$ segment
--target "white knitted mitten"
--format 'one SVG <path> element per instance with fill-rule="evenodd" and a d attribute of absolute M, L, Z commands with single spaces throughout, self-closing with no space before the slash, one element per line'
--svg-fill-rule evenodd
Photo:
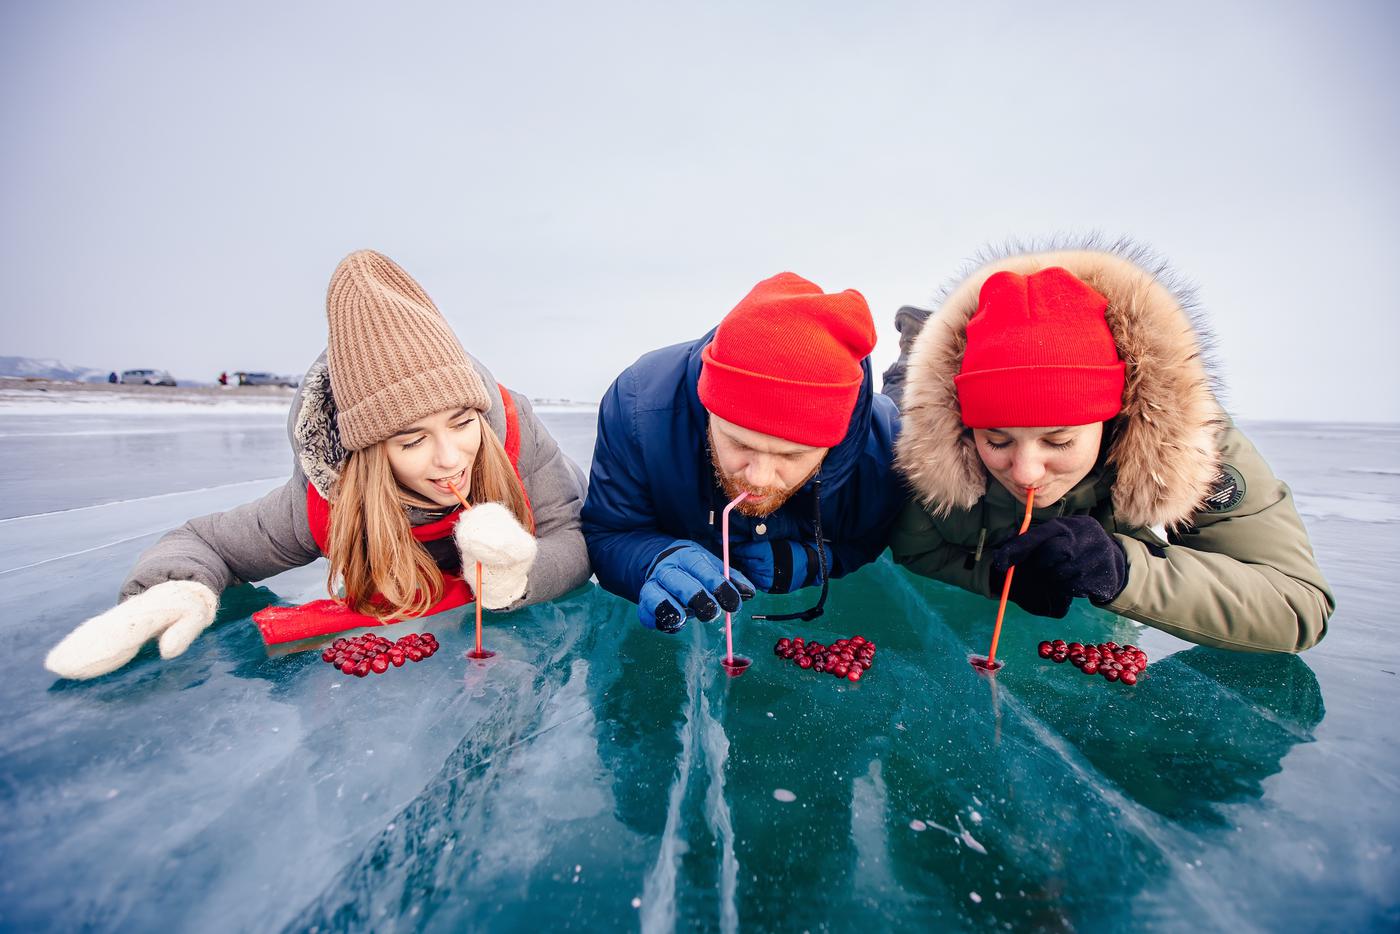
<path fill-rule="evenodd" d="M 529 572 L 537 554 L 537 542 L 506 507 L 498 503 L 483 503 L 467 511 L 458 521 L 454 530 L 454 537 L 462 556 L 464 577 L 470 585 L 474 583 L 474 565 L 479 562 L 483 572 L 483 593 L 478 596 L 484 609 L 501 609 L 520 599 L 527 589 Z"/>
<path fill-rule="evenodd" d="M 172 580 L 158 584 L 79 625 L 49 652 L 44 667 L 61 677 L 73 679 L 90 679 L 110 672 L 128 663 L 149 639 L 159 637 L 159 650 L 163 658 L 170 659 L 182 654 L 199 634 L 211 624 L 217 611 L 218 597 L 210 588 L 197 582 Z"/>

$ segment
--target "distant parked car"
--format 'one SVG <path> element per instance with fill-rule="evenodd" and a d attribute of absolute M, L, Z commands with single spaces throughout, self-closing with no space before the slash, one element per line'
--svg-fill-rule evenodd
<path fill-rule="evenodd" d="M 262 372 L 239 372 L 234 374 L 238 379 L 239 385 L 246 385 L 253 386 L 264 385 L 290 387 L 295 388 L 298 384 L 298 378 L 291 376 L 285 376 Z"/>
<path fill-rule="evenodd" d="M 175 379 L 167 371 L 158 369 L 133 369 L 123 371 L 120 378 L 122 384 L 169 386 L 177 386 Z"/>

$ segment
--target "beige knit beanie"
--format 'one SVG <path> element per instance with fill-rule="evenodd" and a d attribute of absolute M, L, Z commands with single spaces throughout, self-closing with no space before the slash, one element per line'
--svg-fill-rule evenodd
<path fill-rule="evenodd" d="M 368 249 L 349 254 L 336 268 L 327 292 L 328 355 L 331 389 L 338 411 L 338 425 L 344 447 L 351 452 L 367 448 L 427 415 L 461 406 L 488 412 L 492 406 L 486 388 L 443 316 L 417 282 L 389 258 Z"/>

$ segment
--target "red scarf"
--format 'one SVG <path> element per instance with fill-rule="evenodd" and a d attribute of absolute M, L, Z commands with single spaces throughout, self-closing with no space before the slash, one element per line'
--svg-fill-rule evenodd
<path fill-rule="evenodd" d="M 399 620 L 381 620 L 355 611 L 336 599 L 321 599 L 298 606 L 270 606 L 253 614 L 253 618 L 266 644 L 285 643 L 358 628 L 390 624 Z M 503 404 L 506 427 L 503 445 L 526 500 L 527 510 L 531 507 L 519 471 L 520 436 L 517 411 L 509 391 L 498 384 Z M 307 491 L 307 515 L 310 532 L 324 555 L 328 546 L 330 511 L 329 502 L 308 482 Z M 427 616 L 465 605 L 475 600 L 472 590 L 460 576 L 444 572 L 444 592 L 442 598 L 423 614 Z M 421 543 L 450 536 L 463 511 L 459 509 L 441 519 L 412 529 L 413 536 Z"/>

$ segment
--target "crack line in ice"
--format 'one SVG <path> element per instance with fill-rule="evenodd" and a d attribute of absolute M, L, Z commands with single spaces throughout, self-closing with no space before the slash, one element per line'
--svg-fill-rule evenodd
<path fill-rule="evenodd" d="M 1166 856 L 1174 866 L 1190 862 L 1171 836 L 1171 830 L 1152 811 L 1120 792 L 1112 782 L 1098 770 L 1082 751 L 1027 707 L 1011 689 L 1002 693 L 1009 720 L 1024 727 L 1038 743 L 1035 748 L 1048 757 L 1052 756 L 1076 778 L 1121 814 L 1128 825 Z M 1235 929 L 1247 927 L 1243 918 L 1232 907 L 1228 891 L 1204 874 L 1194 873 L 1183 877 L 1183 886 L 1216 927 Z M 889 575 L 893 587 L 903 592 L 907 600 L 926 609 L 925 618 L 939 619 L 905 575 Z M 948 828 L 929 821 L 933 826 L 951 835 L 962 837 Z M 942 625 L 957 645 L 957 637 L 946 623 Z"/>
<path fill-rule="evenodd" d="M 734 850 L 734 834 L 731 813 L 725 794 L 724 768 L 727 761 L 729 742 L 723 727 L 711 714 L 708 697 L 701 691 L 699 711 L 703 749 L 710 781 L 707 805 L 709 823 L 712 830 L 722 841 L 720 888 L 720 912 L 721 930 L 727 934 L 733 934 L 738 928 L 737 897 L 737 882 L 738 864 Z M 712 680 L 720 659 L 705 654 L 705 670 L 709 672 Z"/>
<path fill-rule="evenodd" d="M 0 569 L 0 576 L 36 567 L 57 561 L 78 556 L 129 542 L 153 535 L 159 534 L 159 530 L 151 531 L 105 543 L 75 552 L 52 557 L 36 562 L 11 568 Z"/>
<path fill-rule="evenodd" d="M 641 929 L 645 934 L 674 931 L 676 922 L 676 890 L 680 859 L 688 847 L 681 835 L 681 807 L 685 796 L 694 757 L 695 723 L 699 715 L 699 699 L 701 695 L 701 669 L 705 662 L 705 654 L 699 644 L 702 634 L 699 624 L 692 626 L 692 643 L 686 659 L 685 676 L 688 695 L 684 719 L 678 731 L 681 747 L 668 800 L 667 815 L 656 860 L 644 883 Z"/>
<path fill-rule="evenodd" d="M 126 504 L 151 501 L 197 493 L 228 489 L 246 485 L 263 484 L 284 479 L 280 476 L 268 477 L 217 485 L 120 500 L 26 515 L 0 518 L 0 525 L 21 520 L 41 518 L 81 511 L 99 509 Z"/>

